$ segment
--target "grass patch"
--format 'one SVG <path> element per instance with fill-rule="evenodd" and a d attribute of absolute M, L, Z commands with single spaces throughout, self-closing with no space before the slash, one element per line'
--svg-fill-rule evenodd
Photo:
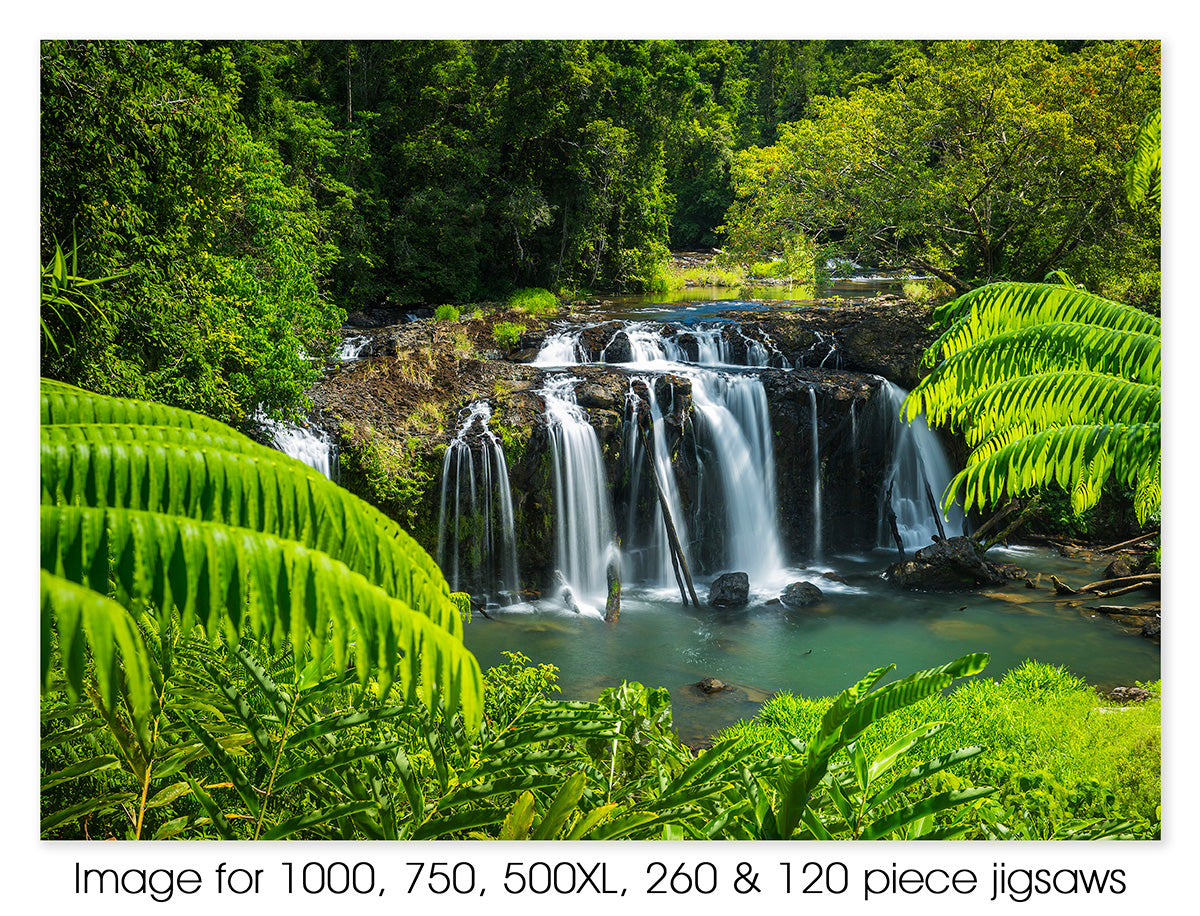
<path fill-rule="evenodd" d="M 535 315 L 542 315 L 557 312 L 560 307 L 560 301 L 550 291 L 539 288 L 522 288 L 512 293 L 508 300 L 509 308 Z"/>
<path fill-rule="evenodd" d="M 1138 823 L 1140 835 L 1153 835 L 1160 820 L 1160 699 L 1123 707 L 1107 704 L 1090 686 L 1061 668 L 1028 660 L 997 681 L 977 677 L 946 696 L 934 696 L 897 712 L 878 723 L 861 739 L 868 754 L 876 753 L 924 721 L 950 723 L 921 749 L 926 757 L 969 746 L 982 746 L 986 752 L 956 767 L 947 781 L 996 786 L 996 794 L 978 803 L 977 816 L 1017 825 L 1033 840 L 1060 836 L 1073 824 L 1093 818 L 1127 819 Z M 815 732 L 832 698 L 806 698 L 783 692 L 764 705 L 755 719 L 734 724 L 720 737 L 760 743 L 759 755 L 789 753 L 788 736 L 807 741 Z"/>
<path fill-rule="evenodd" d="M 493 326 L 492 337 L 495 343 L 504 348 L 511 349 L 517 347 L 521 335 L 525 330 L 523 325 L 512 322 L 498 322 Z"/>

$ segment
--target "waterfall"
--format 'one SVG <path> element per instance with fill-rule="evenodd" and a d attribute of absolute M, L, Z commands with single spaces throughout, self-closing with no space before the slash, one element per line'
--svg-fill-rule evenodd
<path fill-rule="evenodd" d="M 359 358 L 362 352 L 371 342 L 371 337 L 368 335 L 349 335 L 343 338 L 339 353 L 339 358 L 344 361 L 353 360 Z"/>
<path fill-rule="evenodd" d="M 906 550 L 916 550 L 931 543 L 931 537 L 939 532 L 929 504 L 926 483 L 938 506 L 953 475 L 941 444 L 920 415 L 910 424 L 900 418 L 900 408 L 908 392 L 884 379 L 881 390 L 882 403 L 892 430 L 892 462 L 882 489 L 883 499 L 891 491 L 891 509 L 895 513 L 897 527 Z M 947 537 L 961 532 L 963 519 L 961 507 L 955 504 L 943 518 Z M 894 542 L 886 518 L 886 506 L 881 504 L 879 544 L 890 547 Z"/>
<path fill-rule="evenodd" d="M 662 408 L 658 403 L 652 377 L 636 377 L 631 380 L 626 402 L 624 453 L 629 465 L 629 506 L 624 543 L 625 569 L 622 576 L 629 581 L 643 581 L 666 587 L 674 583 L 674 572 L 666 527 L 653 480 L 643 480 L 643 470 L 648 458 L 642 445 L 638 422 L 642 402 L 637 389 L 644 384 L 647 394 L 654 462 L 650 472 L 656 474 L 663 489 L 680 544 L 690 567 L 692 563 L 688 556 L 688 530 L 678 498 L 678 488 L 671 462 Z M 650 523 L 638 515 L 636 508 L 645 502 L 653 506 Z"/>
<path fill-rule="evenodd" d="M 452 589 L 487 594 L 497 586 L 501 594 L 516 595 L 518 583 L 515 529 L 507 466 L 501 442 L 489 427 L 491 408 L 487 401 L 476 401 L 462 411 L 455 438 L 448 444 L 443 460 L 439 523 L 438 561 Z"/>
<path fill-rule="evenodd" d="M 811 409 L 811 427 L 812 493 L 813 533 L 812 542 L 813 560 L 820 561 L 822 554 L 822 507 L 818 412 L 815 388 L 809 387 L 808 392 Z"/>
<path fill-rule="evenodd" d="M 612 336 L 599 355 L 598 361 L 643 367 L 670 362 L 714 366 L 744 365 L 754 367 L 788 367 L 788 361 L 769 338 L 765 341 L 749 335 L 736 325 L 717 324 L 665 328 L 653 322 L 630 322 Z M 581 341 L 582 328 L 574 328 L 548 335 L 534 360 L 534 365 L 549 366 L 575 365 L 588 361 L 588 355 Z M 735 359 L 734 335 L 745 345 L 745 359 Z M 623 337 L 629 346 L 627 355 L 624 346 L 613 348 L 619 337 Z"/>
<path fill-rule="evenodd" d="M 584 412 L 576 402 L 574 387 L 577 380 L 566 376 L 549 377 L 540 393 L 544 399 L 551 447 L 556 520 L 556 552 L 558 568 L 579 602 L 603 602 L 606 591 L 606 563 L 613 536 L 613 527 L 605 470 L 597 438 Z"/>
<path fill-rule="evenodd" d="M 696 429 L 715 458 L 715 469 L 703 467 L 699 499 L 704 502 L 712 498 L 710 481 L 719 485 L 726 523 L 724 557 L 727 569 L 748 572 L 752 582 L 759 584 L 779 579 L 783 570 L 783 554 L 776 516 L 776 500 L 772 436 L 765 392 L 761 380 L 754 375 L 727 375 L 699 371 L 692 376 L 692 391 Z"/>
<path fill-rule="evenodd" d="M 280 451 L 307 464 L 329 479 L 336 479 L 337 454 L 336 447 L 327 433 L 319 427 L 301 427 L 293 424 L 276 421 L 260 415 L 256 418 L 270 434 L 270 444 Z"/>
<path fill-rule="evenodd" d="M 569 329 L 564 331 L 548 335 L 545 339 L 534 360 L 533 364 L 539 366 L 560 366 L 577 364 L 587 359 L 579 342 L 580 329 Z"/>

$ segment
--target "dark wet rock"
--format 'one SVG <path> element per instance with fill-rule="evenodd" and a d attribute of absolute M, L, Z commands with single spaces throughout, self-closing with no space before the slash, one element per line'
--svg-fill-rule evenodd
<path fill-rule="evenodd" d="M 710 694 L 724 690 L 729 689 L 729 685 L 714 677 L 705 677 L 693 685 L 703 693 Z"/>
<path fill-rule="evenodd" d="M 1133 571 L 1127 559 L 1121 558 L 1117 558 L 1108 564 L 1104 572 L 1103 579 L 1116 579 L 1129 577 L 1133 575 Z"/>
<path fill-rule="evenodd" d="M 720 607 L 740 607 L 749 604 L 749 578 L 746 572 L 730 572 L 717 577 L 710 588 L 708 601 L 710 605 Z"/>
<path fill-rule="evenodd" d="M 1107 695 L 1107 699 L 1117 702 L 1142 702 L 1154 698 L 1155 694 L 1151 691 L 1144 688 L 1133 686 L 1119 686 L 1111 690 Z"/>
<path fill-rule="evenodd" d="M 938 541 L 917 551 L 913 557 L 890 565 L 884 576 L 894 584 L 906 590 L 939 591 L 954 591 L 1001 585 L 1011 578 L 1004 570 L 986 559 L 979 544 L 965 537 L 954 537 Z"/>
<path fill-rule="evenodd" d="M 824 596 L 820 589 L 810 582 L 801 581 L 789 584 L 785 589 L 781 597 L 782 603 L 790 607 L 805 607 L 818 603 L 823 600 Z"/>

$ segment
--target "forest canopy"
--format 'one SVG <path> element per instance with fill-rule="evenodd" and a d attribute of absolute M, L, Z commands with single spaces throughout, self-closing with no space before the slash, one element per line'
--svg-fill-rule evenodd
<path fill-rule="evenodd" d="M 717 248 L 743 263 L 801 256 L 820 267 L 828 255 L 937 275 L 963 290 L 995 279 L 1038 280 L 1057 269 L 1102 294 L 1157 307 L 1158 205 L 1130 206 L 1120 188 L 1140 122 L 1159 106 L 1159 46 L 1156 42 L 678 41 L 59 41 L 41 44 L 42 264 L 66 251 L 80 278 L 112 278 L 87 289 L 90 307 L 44 309 L 43 374 L 108 393 L 158 399 L 242 425 L 253 414 L 294 415 L 347 313 L 377 307 L 502 299 L 516 289 L 641 291 L 660 282 L 669 251 Z"/>

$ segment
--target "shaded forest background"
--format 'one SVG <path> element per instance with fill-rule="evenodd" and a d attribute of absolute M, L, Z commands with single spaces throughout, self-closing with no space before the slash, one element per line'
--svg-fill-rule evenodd
<path fill-rule="evenodd" d="M 1049 269 L 1064 270 L 1090 288 L 1155 306 L 1158 262 L 1157 214 L 1132 210 L 1121 195 L 1120 176 L 1141 120 L 1159 105 L 1159 48 L 1156 42 L 675 41 L 49 41 L 42 44 L 42 257 L 48 264 L 58 246 L 75 256 L 79 276 L 107 280 L 89 292 L 96 307 L 61 310 L 47 328 L 60 346 L 43 349 L 42 374 L 108 393 L 153 398 L 240 424 L 253 412 L 293 415 L 347 312 L 383 306 L 491 300 L 521 288 L 643 290 L 660 283 L 669 251 L 721 246 L 734 261 L 780 258 L 820 265 L 831 253 L 875 266 L 920 269 L 962 290 L 995 279 L 1041 280 Z"/>

